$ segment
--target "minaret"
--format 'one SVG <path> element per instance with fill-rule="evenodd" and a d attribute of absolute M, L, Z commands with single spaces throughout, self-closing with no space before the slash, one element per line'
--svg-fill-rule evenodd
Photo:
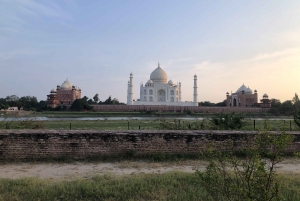
<path fill-rule="evenodd" d="M 127 93 L 127 105 L 131 104 L 130 103 L 130 102 L 129 99 L 130 101 L 129 94 L 129 90 L 130 82 L 128 80 Z"/>
<path fill-rule="evenodd" d="M 130 76 L 129 91 L 129 105 L 133 105 L 133 75 L 131 72 Z"/>
<path fill-rule="evenodd" d="M 197 97 L 198 93 L 197 95 L 197 76 L 195 73 L 194 78 L 194 95 L 193 93 L 194 97 L 194 101 L 192 102 L 194 102 L 194 106 L 198 106 Z"/>
<path fill-rule="evenodd" d="M 179 102 L 181 102 L 181 82 L 179 82 Z"/>

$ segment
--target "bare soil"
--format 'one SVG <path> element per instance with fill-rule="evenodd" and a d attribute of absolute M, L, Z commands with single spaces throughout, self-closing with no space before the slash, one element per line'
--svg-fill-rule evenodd
<path fill-rule="evenodd" d="M 180 171 L 193 173 L 196 169 L 203 170 L 207 164 L 205 161 L 195 160 L 187 160 L 189 161 L 169 162 L 150 162 L 138 161 L 134 162 L 130 161 L 125 161 L 113 163 L 105 163 L 101 162 L 89 163 L 82 162 L 66 163 L 13 163 L 0 165 L 0 178 L 8 178 L 15 179 L 29 177 L 35 177 L 45 179 L 72 180 L 78 178 L 88 178 L 97 175 L 102 175 L 106 174 L 119 175 L 142 174 L 153 173 L 163 173 L 171 171 Z M 276 171 L 279 173 L 290 174 L 288 173 L 296 174 L 300 174 L 300 158 L 286 158 L 284 161 L 277 165 Z"/>

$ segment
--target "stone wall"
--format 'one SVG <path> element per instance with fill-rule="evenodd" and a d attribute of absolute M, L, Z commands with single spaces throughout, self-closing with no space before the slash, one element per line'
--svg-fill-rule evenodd
<path fill-rule="evenodd" d="M 173 106 L 151 105 L 92 105 L 94 110 L 98 111 L 107 112 L 124 112 L 143 111 L 147 111 L 168 112 L 176 112 L 181 113 L 189 111 L 197 113 L 218 113 L 222 112 L 227 113 L 235 112 L 254 113 L 263 113 L 267 112 L 270 108 L 266 108 L 244 107 L 212 107 L 190 106 Z"/>
<path fill-rule="evenodd" d="M 222 150 L 228 150 L 231 138 L 234 142 L 234 147 L 238 149 L 245 146 L 245 139 L 250 139 L 256 135 L 257 131 L 165 131 L 132 131 L 128 130 L 124 131 L 73 130 L 0 130 L 0 160 L 22 160 L 66 157 L 74 159 L 83 158 L 108 156 L 119 155 L 132 151 L 137 155 L 144 155 L 158 153 L 167 153 L 174 154 L 178 153 L 185 154 L 199 153 L 202 150 L 206 149 L 213 141 L 217 149 Z M 289 152 L 300 152 L 300 132 L 287 132 L 295 137 L 294 143 L 286 150 Z"/>

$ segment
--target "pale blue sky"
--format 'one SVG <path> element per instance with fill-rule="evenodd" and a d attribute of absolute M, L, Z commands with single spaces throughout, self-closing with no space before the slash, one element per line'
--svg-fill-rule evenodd
<path fill-rule="evenodd" d="M 272 98 L 277 98 L 284 101 L 293 97 L 295 92 L 300 94 L 300 84 L 299 80 L 300 70 L 300 1 L 265 0 L 261 1 L 192 1 L 160 1 L 150 0 L 128 1 L 86 1 L 64 0 L 49 1 L 19 0 L 0 0 L 0 97 L 14 94 L 20 96 L 30 95 L 45 100 L 51 89 L 62 83 L 67 78 L 75 85 L 81 87 L 83 95 L 91 97 L 98 92 L 102 101 L 110 95 L 125 103 L 128 79 L 131 71 L 134 75 L 134 97 L 139 99 L 139 84 L 148 80 L 151 73 L 160 61 L 161 66 L 175 83 L 181 81 L 184 100 L 192 101 L 193 74 L 198 74 L 198 101 L 220 102 L 224 100 L 226 92 L 235 91 L 244 83 L 252 89 L 257 89 L 260 97 L 266 92 Z"/>

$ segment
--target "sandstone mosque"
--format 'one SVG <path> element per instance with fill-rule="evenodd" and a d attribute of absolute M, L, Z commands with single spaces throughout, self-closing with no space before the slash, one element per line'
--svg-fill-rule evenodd
<path fill-rule="evenodd" d="M 258 103 L 258 96 L 257 91 L 255 88 L 254 92 L 248 87 L 247 87 L 243 84 L 235 93 L 231 93 L 231 95 L 229 95 L 228 91 L 226 94 L 226 106 L 229 107 L 253 107 L 270 108 L 271 106 L 271 100 L 268 99 L 268 95 L 266 94 L 263 95 L 263 99 L 259 100 L 262 102 Z"/>
<path fill-rule="evenodd" d="M 150 78 L 145 85 L 141 84 L 140 87 L 140 98 L 135 101 L 133 97 L 133 73 L 130 74 L 130 80 L 128 81 L 127 96 L 127 105 L 163 105 L 184 106 L 198 106 L 197 97 L 198 96 L 197 91 L 197 77 L 198 76 L 194 75 L 194 87 L 193 102 L 183 102 L 181 98 L 181 82 L 176 84 L 171 80 L 168 81 L 168 77 L 166 72 L 162 69 L 158 62 L 158 67 L 151 73 Z"/>
<path fill-rule="evenodd" d="M 47 95 L 47 107 L 55 108 L 58 106 L 64 106 L 68 108 L 70 108 L 72 104 L 76 99 L 80 99 L 81 97 L 81 89 L 72 85 L 68 79 L 65 79 L 67 80 L 63 82 L 62 85 L 57 85 L 56 91 L 55 89 L 53 89 L 51 90 L 49 95 Z"/>

